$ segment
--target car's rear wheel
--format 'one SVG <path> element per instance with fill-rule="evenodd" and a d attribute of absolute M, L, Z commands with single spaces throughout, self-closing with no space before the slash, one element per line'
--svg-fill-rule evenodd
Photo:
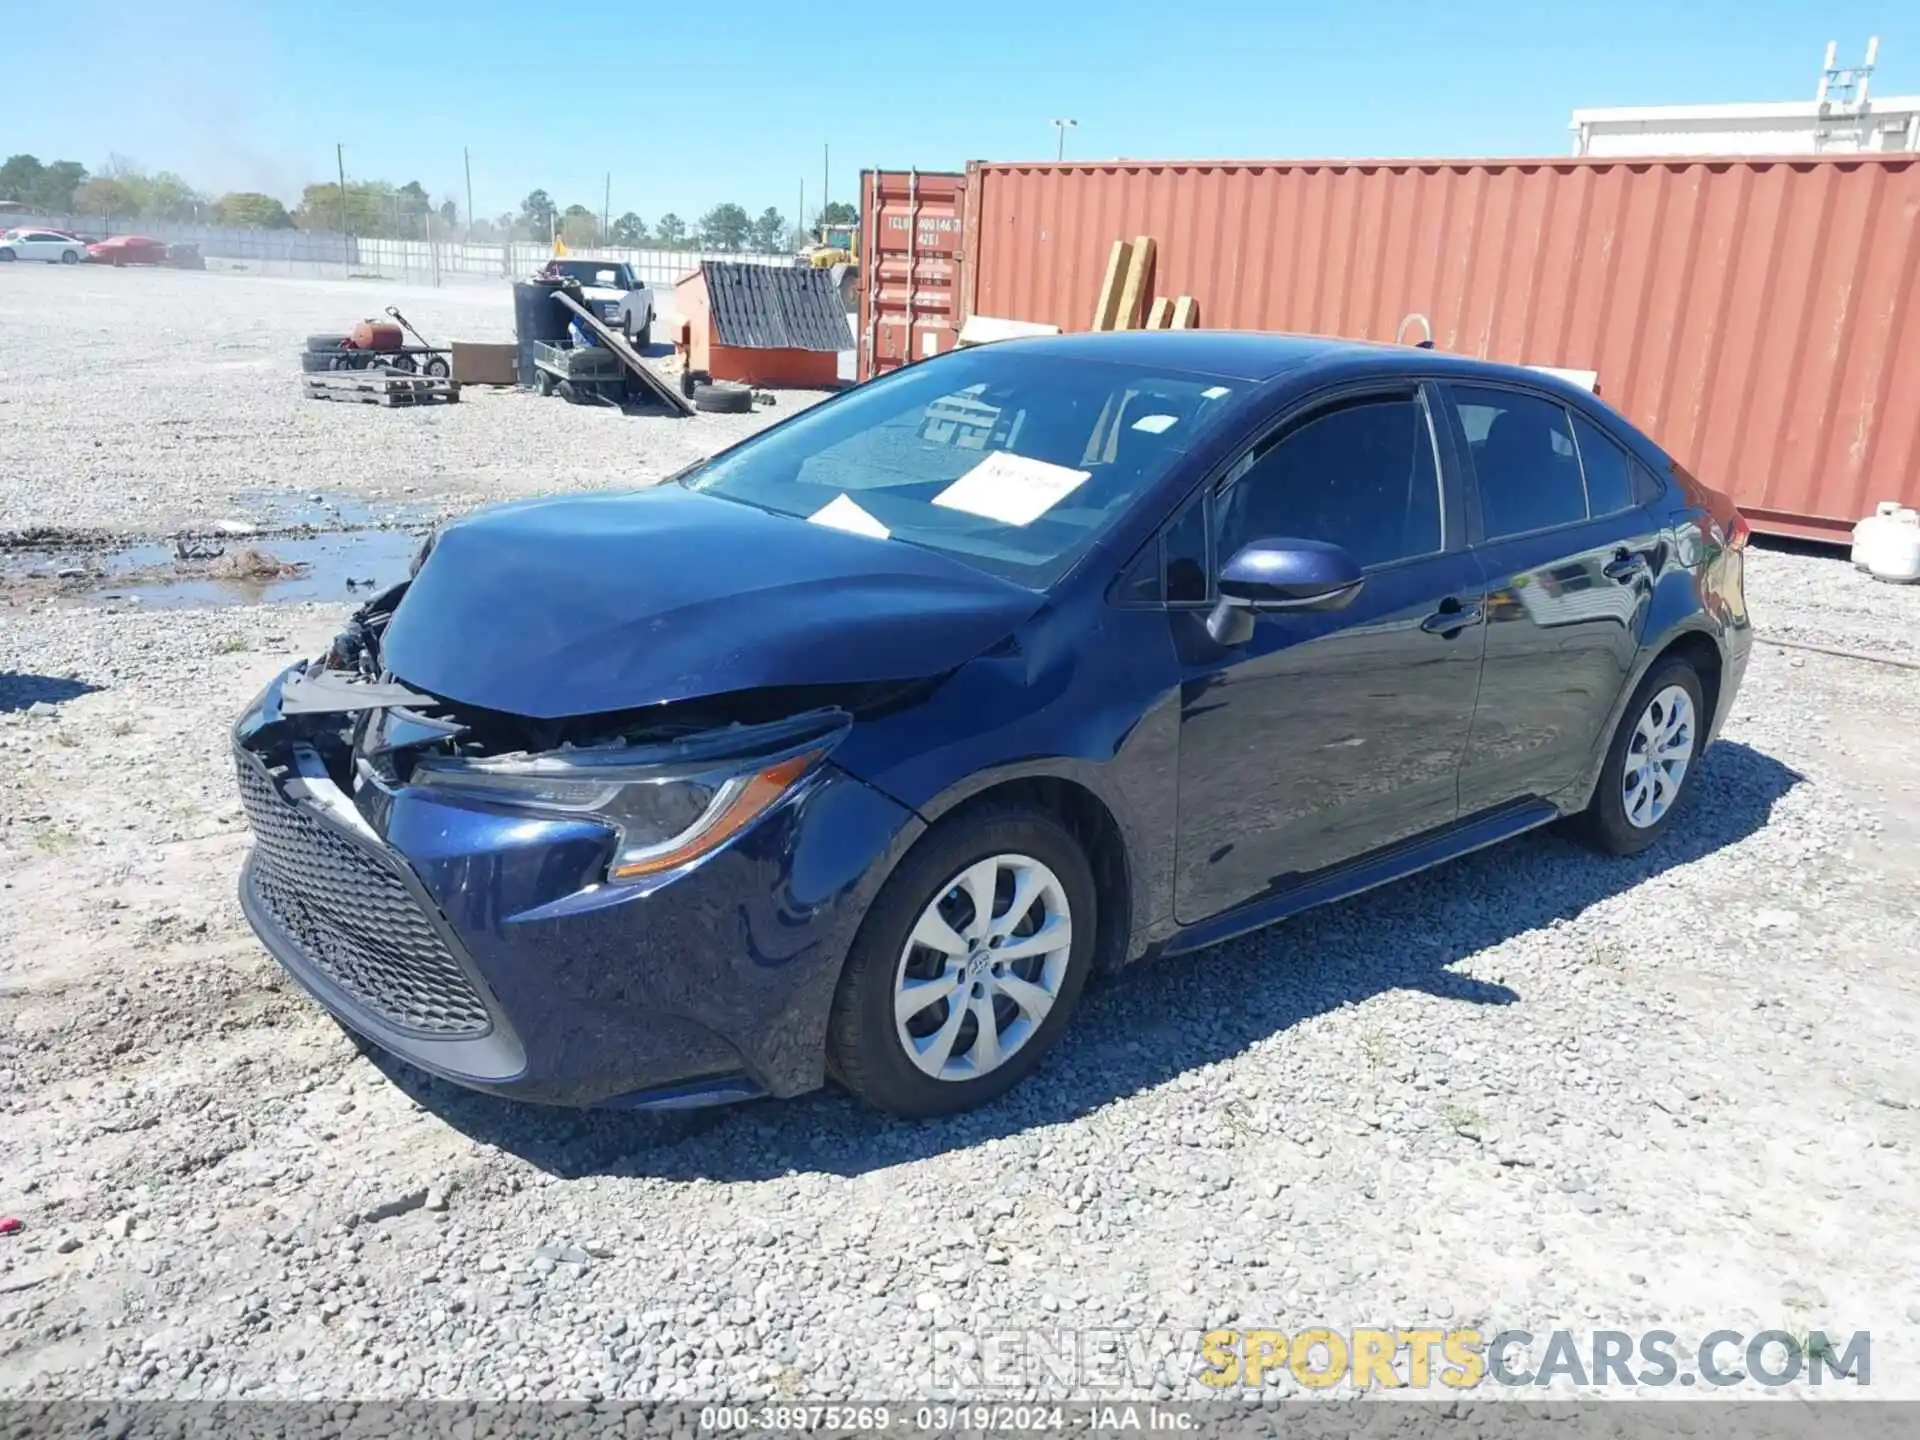
<path fill-rule="evenodd" d="M 60 263 L 68 265 L 77 264 L 79 259 L 77 252 L 70 249 L 63 251 L 60 257 Z"/>
<path fill-rule="evenodd" d="M 869 1103 L 902 1116 L 927 1117 L 967 1110 L 1002 1095 L 1038 1066 L 1072 1013 L 1090 966 L 1096 935 L 1096 896 L 1091 867 L 1076 837 L 1056 817 L 1035 808 L 997 807 L 962 813 L 925 837 L 887 881 L 864 921 L 840 981 L 829 1026 L 829 1066 L 836 1078 Z"/>
<path fill-rule="evenodd" d="M 1687 660 L 1673 655 L 1656 663 L 1636 690 L 1611 741 L 1594 796 L 1582 818 L 1585 835 L 1597 848 L 1619 855 L 1636 854 L 1656 842 L 1672 822 L 1676 809 L 1690 788 L 1706 736 L 1708 721 L 1699 674 Z"/>

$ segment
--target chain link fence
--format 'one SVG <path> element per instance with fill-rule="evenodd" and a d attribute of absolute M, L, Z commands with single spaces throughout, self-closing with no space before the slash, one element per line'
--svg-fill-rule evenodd
<path fill-rule="evenodd" d="M 552 246 L 528 243 L 494 244 L 351 237 L 340 233 L 232 228 L 170 222 L 143 224 L 137 233 L 171 244 L 195 244 L 211 268 L 314 278 L 374 278 L 428 285 L 477 280 L 517 278 L 532 274 L 556 254 Z M 654 248 L 594 248 L 567 251 L 571 258 L 627 263 L 646 284 L 665 290 L 709 259 L 786 266 L 796 263 L 792 255 Z M 10 216 L 0 217 L 0 228 L 48 228 L 93 235 L 104 233 L 98 222 L 70 216 Z"/>

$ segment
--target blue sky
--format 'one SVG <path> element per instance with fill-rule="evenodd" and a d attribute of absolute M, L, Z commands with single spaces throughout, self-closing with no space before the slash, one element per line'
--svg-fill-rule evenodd
<path fill-rule="evenodd" d="M 1879 93 L 1920 91 L 1920 12 L 1911 1 L 1873 4 L 1725 0 L 1352 3 L 974 0 L 961 4 L 711 0 L 653 5 L 598 3 L 293 4 L 277 0 L 5 0 L 0 21 L 0 155 L 23 151 L 98 165 L 113 151 L 208 190 L 263 189 L 292 201 L 304 182 L 333 176 L 335 141 L 344 142 L 350 178 L 414 179 L 465 209 L 461 147 L 471 148 L 475 207 L 486 216 L 514 208 L 532 187 L 599 209 L 604 174 L 612 172 L 612 211 L 693 218 L 723 199 L 793 215 L 804 178 L 809 211 L 819 206 L 823 142 L 832 144 L 832 196 L 850 200 L 862 166 L 958 168 L 968 159 L 1051 158 L 1058 115 L 1080 122 L 1067 141 L 1069 158 L 1563 154 L 1575 106 L 1811 98 L 1826 40 L 1857 60 L 1870 33 L 1882 35 Z"/>

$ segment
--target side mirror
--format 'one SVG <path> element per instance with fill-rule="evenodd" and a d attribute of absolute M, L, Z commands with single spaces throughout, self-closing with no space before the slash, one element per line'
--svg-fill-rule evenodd
<path fill-rule="evenodd" d="M 1220 599 L 1208 622 L 1208 630 L 1219 644 L 1242 644 L 1250 637 L 1252 613 L 1326 611 L 1343 608 L 1357 595 L 1365 581 L 1361 566 L 1352 554 L 1338 545 L 1304 539 L 1272 538 L 1253 541 L 1232 556 L 1221 571 L 1218 583 Z"/>

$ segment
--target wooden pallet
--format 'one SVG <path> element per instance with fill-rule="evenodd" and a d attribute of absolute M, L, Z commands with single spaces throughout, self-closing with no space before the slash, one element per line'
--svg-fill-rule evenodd
<path fill-rule="evenodd" d="M 312 399 L 374 404 L 390 407 L 459 402 L 461 384 L 448 378 L 375 371 L 338 371 L 303 375 L 303 386 L 306 396 Z"/>

